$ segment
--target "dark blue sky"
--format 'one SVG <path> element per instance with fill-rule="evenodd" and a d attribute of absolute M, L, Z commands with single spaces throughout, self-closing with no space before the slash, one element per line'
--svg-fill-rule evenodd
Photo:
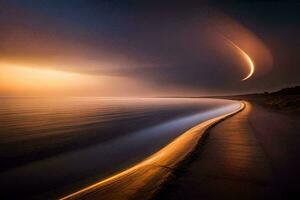
<path fill-rule="evenodd" d="M 228 1 L 224 3 L 216 1 L 91 1 L 33 0 L 11 0 L 9 1 L 0 1 L 0 24 L 2 28 L 0 35 L 5 42 L 0 45 L 0 51 L 2 59 L 9 58 L 24 60 L 51 59 L 54 63 L 63 62 L 73 66 L 61 69 L 96 74 L 125 77 L 142 80 L 153 88 L 178 86 L 183 89 L 190 90 L 194 94 L 227 93 L 246 92 L 275 89 L 300 83 L 299 53 L 299 46 L 300 4 L 295 1 Z M 227 56 L 232 50 L 221 43 L 215 44 L 215 33 L 221 26 L 221 32 L 234 41 L 239 41 L 241 46 L 246 48 L 255 59 L 255 51 L 251 45 L 258 46 L 243 32 L 231 30 L 232 22 L 245 29 L 259 40 L 270 52 L 273 58 L 272 68 L 265 70 L 264 63 L 257 60 L 257 70 L 253 77 L 246 82 L 239 82 L 246 72 L 241 62 Z M 86 64 L 76 65 L 76 61 Z"/>

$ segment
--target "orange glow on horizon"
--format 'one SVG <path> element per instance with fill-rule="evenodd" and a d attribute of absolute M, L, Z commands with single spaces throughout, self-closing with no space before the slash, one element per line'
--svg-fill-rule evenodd
<path fill-rule="evenodd" d="M 33 67 L 7 63 L 0 63 L 0 84 L 1 82 L 0 90 L 3 91 L 15 93 L 15 92 L 23 94 L 38 94 L 45 95 L 43 94 L 61 93 L 72 90 L 77 90 L 83 82 L 89 80 L 87 75 L 83 75 L 78 73 L 62 71 L 52 69 L 48 69 L 37 67 Z"/>
<path fill-rule="evenodd" d="M 50 67 L 49 65 L 41 64 L 42 65 L 34 64 L 25 64 L 6 61 L 0 61 L 0 96 L 137 96 L 135 95 L 145 91 L 145 86 L 136 80 L 128 77 L 81 73 L 61 70 L 56 66 Z M 152 92 L 151 90 L 147 90 L 147 92 Z"/>

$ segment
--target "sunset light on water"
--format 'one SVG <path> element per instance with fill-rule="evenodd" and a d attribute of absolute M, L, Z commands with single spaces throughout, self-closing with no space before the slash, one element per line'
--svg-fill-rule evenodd
<path fill-rule="evenodd" d="M 300 4 L 296 1 L 261 1 L 151 0 L 139 1 L 125 0 L 119 1 L 95 0 L 0 0 L 0 200 L 23 199 L 104 200 L 272 200 L 299 199 L 300 161 L 300 95 L 299 16 Z"/>

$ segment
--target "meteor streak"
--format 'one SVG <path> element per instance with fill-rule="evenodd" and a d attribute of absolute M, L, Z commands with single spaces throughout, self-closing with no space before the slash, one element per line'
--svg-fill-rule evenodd
<path fill-rule="evenodd" d="M 244 51 L 238 46 L 233 42 L 230 40 L 226 38 L 226 39 L 231 45 L 237 49 L 240 54 L 244 57 L 249 65 L 250 72 L 249 73 L 246 77 L 241 80 L 242 81 L 244 81 L 248 79 L 253 75 L 254 71 L 255 70 L 253 61 L 251 59 L 248 54 Z"/>

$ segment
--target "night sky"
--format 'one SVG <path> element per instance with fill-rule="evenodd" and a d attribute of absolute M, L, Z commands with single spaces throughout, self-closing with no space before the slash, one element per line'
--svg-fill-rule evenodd
<path fill-rule="evenodd" d="M 22 65 L 74 73 L 93 77 L 93 84 L 82 86 L 81 90 L 69 94 L 97 95 L 132 96 L 199 96 L 204 95 L 244 93 L 275 90 L 284 87 L 300 84 L 299 52 L 300 18 L 300 4 L 295 1 L 229 1 L 225 3 L 214 1 L 101 1 L 84 1 L 40 0 L 0 1 L 0 62 Z M 255 73 L 251 78 L 245 81 L 240 81 L 248 72 L 247 65 L 234 49 L 226 44 L 223 38 L 228 38 L 246 51 L 255 63 Z M 16 86 L 12 87 L 0 87 L 0 95 L 18 94 Z"/>

